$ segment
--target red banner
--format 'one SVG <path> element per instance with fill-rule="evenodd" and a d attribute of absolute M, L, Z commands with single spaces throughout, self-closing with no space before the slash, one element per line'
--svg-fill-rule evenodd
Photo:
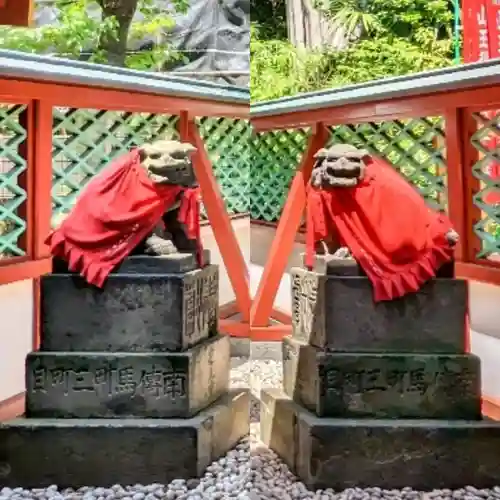
<path fill-rule="evenodd" d="M 487 28 L 488 34 L 489 54 L 489 58 L 496 58 L 500 57 L 500 0 L 486 0 L 486 6 Z"/>
<path fill-rule="evenodd" d="M 486 2 L 492 0 L 463 0 L 462 5 L 463 44 L 463 58 L 465 63 L 475 62 L 489 59 L 488 20 L 487 15 Z"/>
<path fill-rule="evenodd" d="M 500 0 L 463 0 L 462 7 L 463 41 L 463 57 L 465 64 L 500 57 Z M 500 164 L 496 162 L 491 162 L 485 169 L 485 173 L 493 179 L 498 179 L 500 175 Z M 495 151 L 500 143 L 500 139 L 495 133 L 491 133 L 489 138 L 485 142 L 485 146 L 491 151 Z M 500 193 L 490 193 L 485 198 L 485 203 L 495 204 L 500 202 Z M 489 119 L 493 120 L 498 112 L 493 110 L 485 113 Z"/>

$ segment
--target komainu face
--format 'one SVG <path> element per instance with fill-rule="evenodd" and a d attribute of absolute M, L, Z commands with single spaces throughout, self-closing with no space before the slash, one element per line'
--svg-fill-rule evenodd
<path fill-rule="evenodd" d="M 192 163 L 191 156 L 197 150 L 193 145 L 173 140 L 159 140 L 152 143 L 148 143 L 143 145 L 139 148 L 141 164 L 146 170 L 149 176 L 155 183 L 176 185 L 189 188 L 197 186 L 197 182 Z"/>
<path fill-rule="evenodd" d="M 356 186 L 363 177 L 365 168 L 364 160 L 368 155 L 367 150 L 360 150 L 348 144 L 336 144 L 328 149 L 324 148 L 319 150 L 315 156 L 316 162 L 313 168 L 311 179 L 311 184 L 317 188 L 350 187 Z"/>

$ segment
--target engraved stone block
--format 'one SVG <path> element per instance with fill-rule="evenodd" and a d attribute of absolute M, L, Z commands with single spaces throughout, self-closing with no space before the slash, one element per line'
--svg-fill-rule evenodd
<path fill-rule="evenodd" d="M 331 488 L 337 490 L 355 487 L 378 487 L 386 489 L 400 489 L 407 487 L 425 491 L 436 489 L 459 489 L 471 484 L 477 488 L 492 488 L 500 483 L 500 422 L 484 420 L 480 421 L 436 420 L 389 420 L 320 418 L 296 404 L 278 390 L 264 390 L 261 395 L 261 440 L 278 454 L 311 490 Z"/>
<path fill-rule="evenodd" d="M 351 418 L 396 418 L 481 419 L 481 396 L 480 359 L 474 355 L 353 353 L 324 352 L 316 348 L 286 337 L 283 342 L 283 372 L 285 393 L 297 402 L 322 417 Z"/>
<path fill-rule="evenodd" d="M 35 352 L 28 355 L 26 363 L 26 416 L 37 418 L 119 418 L 142 417 L 156 418 L 189 417 L 204 409 L 228 390 L 230 363 L 230 339 L 224 335 L 207 340 L 182 353 L 91 353 Z"/>
<path fill-rule="evenodd" d="M 292 316 L 294 337 L 326 350 L 361 352 L 365 351 L 380 352 L 459 353 L 464 353 L 468 290 L 466 280 L 452 279 L 437 279 L 429 281 L 417 292 L 395 300 L 374 303 L 371 283 L 368 278 L 351 276 L 329 276 L 294 268 L 292 272 Z"/>
<path fill-rule="evenodd" d="M 234 390 L 220 398 L 216 403 L 193 418 L 185 419 L 126 419 L 120 420 L 90 419 L 22 419 L 0 423 L 0 487 L 45 487 L 56 483 L 60 488 L 96 485 L 108 487 L 114 484 L 166 484 L 175 479 L 186 479 L 199 477 L 208 465 L 234 447 L 238 441 L 249 433 L 249 393 L 243 390 Z"/>
<path fill-rule="evenodd" d="M 217 265 L 210 265 L 201 269 L 182 274 L 111 274 L 102 290 L 87 284 L 81 277 L 69 274 L 56 274 L 41 277 L 41 350 L 48 351 L 164 352 L 184 350 L 217 333 L 218 325 L 219 274 Z"/>

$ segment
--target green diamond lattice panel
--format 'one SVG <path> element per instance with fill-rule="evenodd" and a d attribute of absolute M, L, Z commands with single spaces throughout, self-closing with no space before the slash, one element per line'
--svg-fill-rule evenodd
<path fill-rule="evenodd" d="M 198 120 L 199 131 L 204 143 L 213 166 L 215 176 L 219 184 L 225 203 L 227 212 L 231 215 L 239 213 L 249 213 L 249 195 L 251 151 L 250 147 L 251 133 L 251 126 L 247 120 L 205 117 Z M 204 209 L 201 216 L 206 217 Z"/>
<path fill-rule="evenodd" d="M 446 194 L 446 166 L 444 158 L 444 120 L 440 117 L 428 117 L 417 119 L 348 125 L 332 127 L 329 145 L 336 143 L 348 143 L 360 148 L 365 148 L 372 154 L 377 155 L 390 163 L 408 179 L 418 189 L 429 205 L 440 210 L 446 210 L 447 205 Z"/>
<path fill-rule="evenodd" d="M 274 222 L 279 219 L 285 202 L 292 179 L 306 149 L 309 130 L 303 129 L 296 130 L 274 131 L 253 134 L 251 142 L 252 148 L 252 169 L 250 191 L 250 211 L 252 219 Z"/>
<path fill-rule="evenodd" d="M 26 231 L 26 222 L 22 217 L 20 211 L 27 198 L 26 190 L 19 185 L 19 177 L 27 168 L 26 160 L 19 153 L 20 146 L 26 139 L 27 133 L 20 119 L 27 106 L 23 105 L 0 105 L 0 259 L 25 255 L 25 249 L 21 247 L 21 240 Z"/>
<path fill-rule="evenodd" d="M 147 113 L 132 113 L 85 109 L 73 109 L 55 108 L 53 120 L 53 187 L 52 191 L 53 217 L 57 218 L 71 209 L 80 191 L 94 175 L 103 169 L 111 161 L 125 153 L 135 146 L 158 139 L 178 139 L 177 122 L 179 117 L 170 115 L 159 115 Z"/>
<path fill-rule="evenodd" d="M 473 196 L 473 203 L 481 210 L 481 220 L 474 224 L 473 230 L 481 242 L 480 250 L 475 257 L 479 259 L 487 258 L 497 260 L 500 255 L 500 149 L 499 145 L 500 135 L 500 114 L 495 111 L 485 111 L 472 114 L 478 128 L 471 138 L 471 143 L 479 154 L 479 159 L 472 167 L 472 174 L 479 182 L 479 189 Z"/>

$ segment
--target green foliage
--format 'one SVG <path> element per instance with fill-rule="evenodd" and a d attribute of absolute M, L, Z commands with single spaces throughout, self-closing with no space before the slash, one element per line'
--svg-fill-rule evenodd
<path fill-rule="evenodd" d="M 100 2 L 93 0 L 53 0 L 58 13 L 54 23 L 36 28 L 0 27 L 0 48 L 16 50 L 33 53 L 49 53 L 73 59 L 80 58 L 82 53 L 91 51 L 90 62 L 107 63 L 104 51 L 99 49 L 101 40 L 118 37 L 118 22 L 115 16 L 89 16 L 89 12 L 101 12 Z M 141 53 L 126 55 L 126 66 L 138 69 L 158 69 L 165 61 L 180 56 L 171 50 L 162 33 L 171 29 L 174 25 L 172 13 L 164 8 L 159 9 L 153 5 L 152 0 L 135 0 L 142 19 L 132 23 L 128 32 L 128 41 L 141 40 L 146 36 L 155 38 L 157 43 L 153 50 Z M 176 12 L 183 12 L 188 6 L 187 0 L 174 0 L 172 3 Z"/>
<path fill-rule="evenodd" d="M 286 8 L 285 0 L 250 0 L 251 18 L 254 29 L 259 31 L 254 35 L 261 40 L 287 40 L 287 31 Z"/>
<path fill-rule="evenodd" d="M 324 0 L 316 2 L 316 7 L 330 15 L 333 22 L 343 26 L 348 36 L 354 35 L 360 28 L 362 33 L 370 33 L 380 28 L 380 23 L 378 18 L 371 10 L 367 9 L 367 0 Z"/>
<path fill-rule="evenodd" d="M 453 64 L 453 49 L 452 28 L 453 14 L 449 0 L 371 0 L 365 4 L 362 0 L 324 0 L 319 5 L 331 19 L 343 23 L 350 37 L 358 28 L 359 38 L 349 44 L 347 49 L 338 51 L 328 50 L 307 51 L 296 48 L 286 41 L 262 39 L 260 25 L 253 26 L 251 44 L 251 99 L 257 101 L 297 94 L 295 93 L 318 90 L 449 66 Z"/>

